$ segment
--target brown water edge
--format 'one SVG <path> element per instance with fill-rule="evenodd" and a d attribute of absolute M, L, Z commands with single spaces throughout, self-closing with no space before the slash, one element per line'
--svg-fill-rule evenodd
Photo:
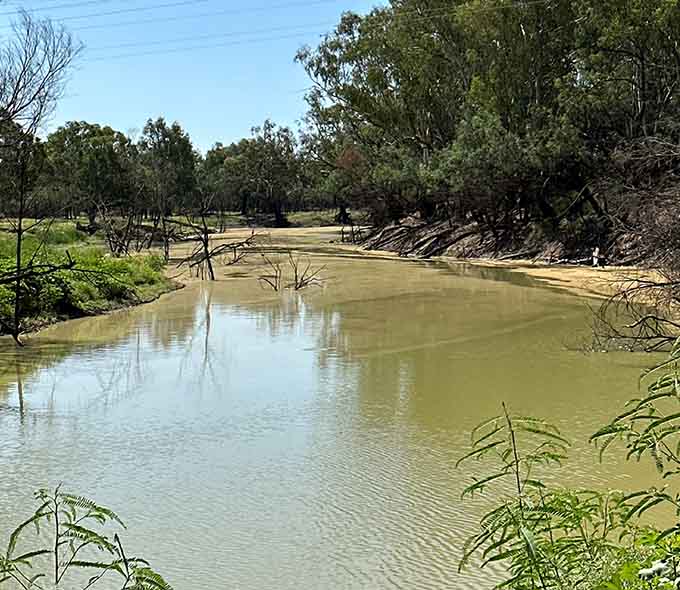
<path fill-rule="evenodd" d="M 62 482 L 116 508 L 128 521 L 133 553 L 147 555 L 178 589 L 203 587 L 268 588 L 490 588 L 500 572 L 456 571 L 461 544 L 493 496 L 478 502 L 461 501 L 460 492 L 473 473 L 454 469 L 475 423 L 499 411 L 502 400 L 519 413 L 538 415 L 557 423 L 575 444 L 568 467 L 551 475 L 552 482 L 568 485 L 637 489 L 655 481 L 652 466 L 627 463 L 614 451 L 603 465 L 586 439 L 635 393 L 641 370 L 654 362 L 653 357 L 620 353 L 583 355 L 578 345 L 588 336 L 586 297 L 544 287 L 529 275 L 501 268 L 435 261 L 403 260 L 332 243 L 332 230 L 284 230 L 272 234 L 271 251 L 283 259 L 289 246 L 316 265 L 326 265 L 324 286 L 299 293 L 264 291 L 256 281 L 264 266 L 256 255 L 239 267 L 221 268 L 217 284 L 189 282 L 186 289 L 139 308 L 53 326 L 31 339 L 24 352 L 0 343 L 0 537 L 24 516 L 32 488 Z"/>
<path fill-rule="evenodd" d="M 587 266 L 562 264 L 548 264 L 527 259 L 504 260 L 467 258 L 460 259 L 444 256 L 427 259 L 457 265 L 469 265 L 486 268 L 497 268 L 514 273 L 526 275 L 548 286 L 559 288 L 574 294 L 594 298 L 611 297 L 623 283 L 650 276 L 649 270 L 632 267 L 610 266 L 595 268 Z M 381 250 L 367 250 L 358 245 L 347 244 L 340 241 L 342 228 L 337 226 L 275 229 L 258 229 L 236 228 L 215 236 L 215 242 L 239 240 L 245 238 L 253 231 L 262 236 L 260 242 L 279 250 L 298 247 L 320 254 L 325 253 L 337 256 L 340 252 L 345 256 L 366 258 L 371 257 L 394 260 L 419 260 L 415 258 L 404 258 L 393 252 Z M 188 251 L 185 245 L 176 249 L 177 255 Z M 184 279 L 193 280 L 187 273 L 180 275 Z"/>

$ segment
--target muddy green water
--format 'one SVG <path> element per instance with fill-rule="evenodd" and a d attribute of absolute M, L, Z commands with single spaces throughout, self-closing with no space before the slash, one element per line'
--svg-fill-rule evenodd
<path fill-rule="evenodd" d="M 304 241 L 308 238 L 290 241 L 327 267 L 325 287 L 298 294 L 265 292 L 257 285 L 258 261 L 230 270 L 217 284 L 195 284 L 144 307 L 109 316 L 66 323 L 45 331 L 18 354 L 8 342 L 0 341 L 0 539 L 28 513 L 32 489 L 61 483 L 115 508 L 127 520 L 129 552 L 147 556 L 178 590 L 206 588 L 281 590 L 289 589 L 490 588 L 499 572 L 457 571 L 461 543 L 475 527 L 482 505 L 459 498 L 471 472 L 455 470 L 454 461 L 466 448 L 469 430 L 505 402 L 515 411 L 550 418 L 576 443 L 567 468 L 551 476 L 560 483 L 599 487 L 635 488 L 650 482 L 651 469 L 622 462 L 616 452 L 601 466 L 586 437 L 612 416 L 636 389 L 638 376 L 650 357 L 621 354 L 584 355 L 577 349 L 588 331 L 585 299 L 543 287 L 519 274 L 464 265 L 393 260 L 351 255 Z"/>

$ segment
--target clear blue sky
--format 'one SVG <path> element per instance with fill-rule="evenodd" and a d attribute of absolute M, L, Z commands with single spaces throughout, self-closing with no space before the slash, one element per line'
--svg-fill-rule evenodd
<path fill-rule="evenodd" d="M 381 1 L 377 0 L 25 0 L 0 2 L 1 19 L 8 23 L 17 7 L 63 22 L 85 45 L 85 49 L 71 77 L 65 98 L 61 101 L 50 128 L 71 120 L 81 120 L 108 125 L 125 132 L 142 127 L 147 118 L 161 116 L 171 121 L 178 120 L 190 134 L 196 146 L 204 151 L 217 141 L 227 143 L 250 134 L 250 129 L 268 117 L 279 123 L 294 126 L 305 111 L 304 91 L 310 83 L 302 67 L 293 61 L 297 49 L 304 44 L 314 45 L 323 33 L 331 29 L 343 11 L 365 12 Z"/>

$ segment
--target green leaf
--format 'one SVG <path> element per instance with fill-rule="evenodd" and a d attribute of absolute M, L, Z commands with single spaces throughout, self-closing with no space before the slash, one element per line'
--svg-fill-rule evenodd
<path fill-rule="evenodd" d="M 495 448 L 506 443 L 505 441 L 495 441 L 495 442 L 488 444 L 483 447 L 474 450 L 465 455 L 459 459 L 456 463 L 456 469 L 464 462 L 472 458 L 478 457 Z"/>
<path fill-rule="evenodd" d="M 490 483 L 496 480 L 504 477 L 509 474 L 506 472 L 502 472 L 484 478 L 465 488 L 462 493 L 461 497 L 463 498 L 474 495 L 474 493 L 478 491 L 482 491 L 485 486 Z"/>
<path fill-rule="evenodd" d="M 30 518 L 22 523 L 11 533 L 6 553 L 6 559 L 10 560 L 13 552 L 16 548 L 16 545 L 21 534 L 24 529 L 32 524 L 38 524 L 40 520 L 44 519 L 48 514 L 44 511 L 49 503 L 44 502 Z"/>

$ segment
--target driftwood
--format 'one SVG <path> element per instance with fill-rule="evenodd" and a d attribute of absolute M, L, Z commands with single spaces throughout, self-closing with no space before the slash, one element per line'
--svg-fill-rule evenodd
<path fill-rule="evenodd" d="M 314 286 L 323 286 L 324 280 L 320 274 L 326 269 L 326 265 L 319 267 L 313 267 L 311 261 L 308 259 L 303 263 L 300 256 L 294 256 L 292 252 L 288 249 L 287 254 L 287 261 L 292 273 L 292 279 L 289 283 L 285 284 L 285 288 L 292 289 L 298 291 Z M 258 277 L 261 286 L 270 288 L 274 291 L 278 292 L 284 287 L 283 278 L 284 274 L 281 259 L 269 257 L 265 252 L 260 252 L 268 271 Z"/>

